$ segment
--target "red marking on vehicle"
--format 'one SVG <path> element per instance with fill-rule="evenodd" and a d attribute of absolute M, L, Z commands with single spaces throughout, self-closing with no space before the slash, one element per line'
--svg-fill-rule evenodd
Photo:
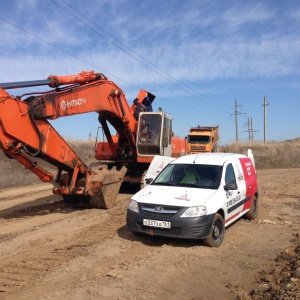
<path fill-rule="evenodd" d="M 248 209 L 250 209 L 252 202 L 253 197 L 250 196 L 249 200 L 248 201 L 244 203 L 242 211 L 243 212 Z"/>
<path fill-rule="evenodd" d="M 238 159 L 240 160 L 243 170 L 246 187 L 246 197 L 247 197 L 251 198 L 245 203 L 243 207 L 243 211 L 247 210 L 245 209 L 250 209 L 254 193 L 256 192 L 257 188 L 256 174 L 255 171 L 253 164 L 250 158 L 242 158 Z"/>
<path fill-rule="evenodd" d="M 238 213 L 237 213 L 226 220 L 225 223 L 229 222 L 230 221 L 234 218 L 238 216 L 240 213 L 239 211 Z"/>

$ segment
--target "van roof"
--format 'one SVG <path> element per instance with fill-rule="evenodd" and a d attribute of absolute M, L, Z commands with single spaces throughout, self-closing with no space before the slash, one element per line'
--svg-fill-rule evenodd
<path fill-rule="evenodd" d="M 201 153 L 197 154 L 193 154 L 182 156 L 170 163 L 173 164 L 199 164 L 218 165 L 222 165 L 227 161 L 233 159 L 242 158 L 246 158 L 247 156 L 242 154 L 230 153 Z"/>

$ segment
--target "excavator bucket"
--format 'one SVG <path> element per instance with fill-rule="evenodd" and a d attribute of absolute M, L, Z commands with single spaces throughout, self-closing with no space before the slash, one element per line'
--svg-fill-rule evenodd
<path fill-rule="evenodd" d="M 89 199 L 87 207 L 92 208 L 101 208 L 108 209 L 113 207 L 115 203 L 117 197 L 122 183 L 127 170 L 127 167 L 122 167 L 119 171 L 115 167 L 108 169 L 107 165 L 97 165 L 89 168 L 91 175 L 87 183 L 87 190 L 89 195 Z"/>
<path fill-rule="evenodd" d="M 123 166 L 119 171 L 114 167 L 109 170 L 107 165 L 94 165 L 90 168 L 89 166 L 88 175 L 80 184 L 82 187 L 85 186 L 83 194 L 79 193 L 69 194 L 62 192 L 62 190 L 56 193 L 62 194 L 65 201 L 69 206 L 80 208 L 89 208 L 108 209 L 113 207 L 115 203 L 117 197 L 122 183 L 125 175 L 127 171 L 127 168 Z"/>

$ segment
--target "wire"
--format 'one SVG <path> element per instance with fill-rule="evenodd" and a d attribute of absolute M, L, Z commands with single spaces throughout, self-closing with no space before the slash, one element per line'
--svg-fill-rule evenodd
<path fill-rule="evenodd" d="M 190 87 L 180 82 L 182 85 L 187 87 L 190 94 L 196 98 L 199 99 L 198 97 L 190 92 L 191 90 L 197 93 L 197 95 L 201 95 L 203 97 L 215 102 L 220 105 L 222 105 L 226 107 L 230 107 L 230 106 L 223 103 L 218 102 L 205 95 L 201 93 L 196 89 L 194 87 Z M 116 17 L 107 10 L 102 7 L 96 0 L 93 0 L 98 6 L 101 9 L 111 17 L 115 19 L 119 24 L 121 23 L 117 17 Z M 122 24 L 121 30 L 125 29 L 124 28 L 132 35 L 137 36 L 133 31 L 129 29 L 126 25 Z M 171 64 L 173 63 L 166 57 L 165 59 Z M 168 74 L 170 77 L 179 82 L 180 81 Z M 212 105 L 211 103 L 207 102 L 205 103 L 210 103 L 208 104 Z M 223 110 L 218 107 L 217 108 L 221 110 Z M 205 86 L 204 84 L 203 86 Z M 203 99 L 202 101 L 204 101 Z"/>
<path fill-rule="evenodd" d="M 91 66 L 96 69 L 99 70 L 104 73 L 109 74 L 115 78 L 127 83 L 130 85 L 138 88 L 141 89 L 141 88 L 134 84 L 121 78 L 110 73 L 80 58 L 74 55 L 69 52 L 64 50 L 59 47 L 36 35 L 16 25 L 11 22 L 6 20 L 1 17 L 0 16 L 0 20 L 1 20 L 20 30 L 37 39 L 45 43 L 62 52 L 86 64 Z M 196 111 L 203 114 L 204 112 L 196 109 L 194 108 L 188 107 L 165 98 L 161 97 L 163 99 L 167 101 L 177 105 L 188 109 L 194 111 Z M 222 118 L 222 116 L 210 115 L 213 116 Z M 209 115 L 209 113 L 205 112 L 206 113 L 204 114 Z"/>
<path fill-rule="evenodd" d="M 75 11 L 81 16 L 103 31 L 107 35 L 115 40 L 127 49 L 143 60 L 149 64 L 145 63 L 139 59 L 132 55 L 127 51 L 126 51 L 121 47 L 107 38 L 102 34 L 97 31 L 79 18 L 70 12 L 53 0 L 49 0 L 58 6 L 66 12 L 75 18 L 80 22 L 93 31 L 99 35 L 108 42 L 115 46 L 137 61 L 145 66 L 154 72 L 168 81 L 186 92 L 197 99 L 203 102 L 213 106 L 227 113 L 228 112 L 215 105 L 210 102 L 201 99 L 191 92 L 191 89 L 198 93 L 195 89 L 189 87 L 184 84 L 159 67 L 155 65 L 151 62 L 126 45 L 116 38 L 90 19 L 85 16 L 79 11 L 70 4 L 64 0 L 60 0 L 62 1 Z M 155 69 L 159 70 L 161 73 L 157 72 Z M 151 66 L 147 65 L 150 64 Z M 164 75 L 160 74 L 163 73 Z"/>

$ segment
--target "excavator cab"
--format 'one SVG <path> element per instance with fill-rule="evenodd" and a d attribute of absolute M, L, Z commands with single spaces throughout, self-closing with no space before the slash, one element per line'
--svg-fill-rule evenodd
<path fill-rule="evenodd" d="M 152 157 L 156 155 L 172 156 L 172 116 L 163 112 L 143 112 L 139 114 L 137 134 L 136 143 L 137 153 L 138 157 Z"/>

